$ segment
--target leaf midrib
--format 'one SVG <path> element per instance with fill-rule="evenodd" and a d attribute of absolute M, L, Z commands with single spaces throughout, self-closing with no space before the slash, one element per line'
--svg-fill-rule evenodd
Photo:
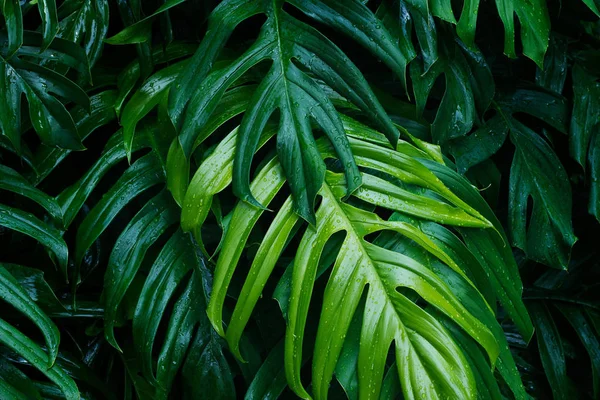
<path fill-rule="evenodd" d="M 283 82 L 284 86 L 285 100 L 289 109 L 291 110 L 291 106 L 289 89 L 287 79 L 285 73 L 286 69 L 284 65 L 282 39 L 282 35 L 280 27 L 279 15 L 279 9 L 277 5 L 277 0 L 272 0 L 273 13 L 272 14 L 276 36 L 277 42 L 278 55 L 277 59 L 281 73 L 281 78 Z"/>
<path fill-rule="evenodd" d="M 324 182 L 322 189 L 323 196 L 331 199 L 337 214 L 340 215 L 343 220 L 341 225 L 346 227 L 346 229 L 339 229 L 346 231 L 348 235 L 353 235 L 356 240 L 360 245 L 360 249 L 363 254 L 362 258 L 367 259 L 371 269 L 370 274 L 365 274 L 365 282 L 371 285 L 375 282 L 367 278 L 373 278 L 382 288 L 386 295 L 386 300 L 392 308 L 397 317 L 399 323 L 403 326 L 401 319 L 396 310 L 391 299 L 389 291 L 387 287 L 379 275 L 375 266 L 375 264 L 364 245 L 364 239 L 356 231 L 352 222 L 348 217 L 340 205 L 338 200 L 331 190 L 327 182 Z"/>

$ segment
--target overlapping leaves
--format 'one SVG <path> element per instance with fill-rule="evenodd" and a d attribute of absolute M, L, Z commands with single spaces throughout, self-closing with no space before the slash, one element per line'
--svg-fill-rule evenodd
<path fill-rule="evenodd" d="M 177 228 L 179 209 L 164 187 L 165 179 L 164 169 L 165 155 L 160 153 L 167 148 L 163 129 L 155 125 L 142 128 L 132 146 L 132 152 L 150 148 L 150 152 L 136 159 L 88 213 L 78 227 L 74 257 L 76 265 L 74 280 L 81 283 L 86 277 L 79 268 L 87 252 L 112 223 L 117 215 L 127 207 L 137 202 L 142 204 L 117 238 L 109 258 L 104 280 L 102 303 L 104 307 L 104 335 L 111 345 L 122 351 L 114 334 L 115 326 L 122 326 L 133 312 L 133 349 L 124 348 L 137 356 L 126 362 L 127 371 L 133 378 L 135 388 L 139 397 L 167 398 L 176 375 L 182 370 L 184 383 L 193 389 L 207 382 L 200 374 L 207 373 L 197 366 L 208 359 L 214 362 L 215 375 L 227 379 L 229 368 L 222 354 L 216 335 L 210 331 L 208 321 L 202 312 L 210 287 L 210 274 L 204 265 L 203 256 L 195 250 L 193 241 Z M 109 140 L 101 157 L 81 179 L 58 196 L 58 201 L 65 214 L 65 224 L 70 224 L 99 182 L 114 166 L 127 159 L 120 130 Z M 159 326 L 163 318 L 167 318 L 167 309 L 171 304 L 173 308 L 168 321 L 168 327 L 156 361 L 152 356 Z M 132 309 L 127 300 L 127 293 L 132 290 L 138 293 Z M 147 277 L 143 278 L 140 274 L 143 261 L 151 263 Z M 144 284 L 140 289 L 132 289 L 140 278 Z M 233 388 L 231 382 L 226 382 L 226 386 Z M 156 250 L 157 242 L 163 244 Z M 154 254 L 151 262 L 149 253 Z"/>
<path fill-rule="evenodd" d="M 445 90 L 432 116 L 431 136 L 454 155 L 460 172 L 487 164 L 509 136 L 516 149 L 512 164 L 509 237 L 533 259 L 565 269 L 574 237 L 571 224 L 570 183 L 552 148 L 552 129 L 570 134 L 571 152 L 595 184 L 596 160 L 596 71 L 579 58 L 571 76 L 578 97 L 568 129 L 566 103 L 562 97 L 564 52 L 547 58 L 537 83 L 557 93 L 528 88 L 494 94 L 491 70 L 474 43 L 479 1 L 462 2 L 460 16 L 446 0 L 384 2 L 374 15 L 362 2 L 333 0 L 225 1 L 213 12 L 206 37 L 190 60 L 196 46 L 171 43 L 174 34 L 168 12 L 182 0 L 160 2 L 151 12 L 138 1 L 120 1 L 117 5 L 126 28 L 108 42 L 136 44 L 138 58 L 119 74 L 118 89 L 92 95 L 90 114 L 84 92 L 71 81 L 78 69 L 81 85 L 89 81 L 88 69 L 98 61 L 108 25 L 107 2 L 88 0 L 62 2 L 38 1 L 43 23 L 39 34 L 22 30 L 19 13 L 36 5 L 8 1 L 2 6 L 7 28 L 2 53 L 6 72 L 1 146 L 19 152 L 32 171 L 22 174 L 1 166 L 0 189 L 17 194 L 2 207 L 0 223 L 38 239 L 71 282 L 70 293 L 63 293 L 65 311 L 51 311 L 37 304 L 34 290 L 27 291 L 26 279 L 14 282 L 25 268 L 5 264 L 3 298 L 19 309 L 14 320 L 32 315 L 47 344 L 46 350 L 7 323 L 1 336 L 12 350 L 0 353 L 0 391 L 7 396 L 38 398 L 56 395 L 56 387 L 27 378 L 16 366 L 34 364 L 62 389 L 67 398 L 79 396 L 70 375 L 97 389 L 107 385 L 81 372 L 85 368 L 57 350 L 58 335 L 50 318 L 87 312 L 84 287 L 99 272 L 86 261 L 106 242 L 110 247 L 101 300 L 90 314 L 104 317 L 104 324 L 85 326 L 95 353 L 112 345 L 109 374 L 115 364 L 125 367 L 125 396 L 135 390 L 141 399 L 192 394 L 234 396 L 233 372 L 221 349 L 220 332 L 238 359 L 258 357 L 240 346 L 257 304 L 269 280 L 287 266 L 274 293 L 287 322 L 286 337 L 270 350 L 262 368 L 239 366 L 249 387 L 247 398 L 278 396 L 288 383 L 298 395 L 326 398 L 334 375 L 349 398 L 395 398 L 401 390 L 405 397 L 501 398 L 502 380 L 518 399 L 527 397 L 495 314 L 498 301 L 527 341 L 533 328 L 521 299 L 519 272 L 499 223 L 475 189 L 444 165 L 438 149 L 409 135 L 414 125 L 429 130 L 421 115 L 439 77 L 445 77 Z M 361 73 L 335 44 L 313 27 L 324 25 L 353 39 L 385 63 L 405 88 L 408 63 L 418 114 L 393 119 L 407 122 L 408 131 L 393 124 Z M 495 2 L 505 30 L 504 53 L 515 57 L 515 15 L 521 28 L 523 52 L 541 66 L 550 27 L 544 0 Z M 97 128 L 117 117 L 124 128 L 114 134 L 90 169 L 56 198 L 46 195 L 38 184 L 53 185 L 52 171 Z M 260 13 L 267 17 L 256 40 L 239 56 L 222 51 L 236 26 Z M 31 124 L 44 143 L 32 154 L 22 137 Z M 210 299 L 211 278 L 205 262 L 210 249 L 216 263 L 214 291 Z M 580 308 L 564 314 L 580 333 L 584 327 Z M 343 106 L 384 133 L 379 133 L 338 112 Z M 20 209 L 23 196 L 43 207 L 35 216 Z M 247 253 L 249 274 L 232 278 Z M 157 19 L 164 42 L 151 51 Z M 220 244 L 215 230 L 204 224 L 214 216 L 223 234 Z M 597 215 L 597 185 L 593 185 L 589 211 Z M 596 321 L 587 313 L 586 345 L 594 349 L 589 321 Z M 29 105 L 30 118 L 21 112 L 19 98 L 24 95 Z M 231 317 L 225 305 L 228 295 L 237 300 Z M 301 372 L 307 364 L 312 364 L 311 385 Z M 75 244 L 69 261 L 67 246 L 72 231 Z M 534 323 L 547 335 L 536 308 Z M 237 115 L 242 115 L 240 127 L 230 131 Z M 87 343 L 81 357 L 91 363 Z M 395 362 L 386 360 L 392 343 Z M 523 114 L 545 121 L 541 127 Z M 400 130 L 412 144 L 397 139 Z M 561 381 L 560 359 L 554 371 Z M 168 114 L 179 135 L 165 121 Z M 499 384 L 494 375 L 494 366 L 502 377 Z M 583 1 L 595 12 L 593 1 Z"/>
<path fill-rule="evenodd" d="M 90 70 L 100 55 L 108 26 L 108 6 L 106 2 L 88 0 L 63 2 L 58 9 L 55 0 L 46 0 L 26 3 L 10 0 L 1 5 L 6 29 L 0 30 L 0 83 L 2 87 L 2 114 L 0 130 L 5 139 L 2 147 L 8 147 L 20 154 L 26 154 L 21 137 L 24 132 L 32 127 L 45 144 L 70 149 L 83 149 L 74 120 L 68 109 L 71 102 L 89 109 L 89 100 L 81 87 L 91 83 Z M 41 26 L 37 32 L 29 31 L 22 18 L 33 7 L 38 8 L 41 19 Z M 21 97 L 25 97 L 29 106 L 29 117 L 21 113 Z M 74 83 L 71 70 L 79 71 L 79 84 Z"/>
<path fill-rule="evenodd" d="M 385 137 L 343 117 L 345 130 L 350 136 L 349 142 L 358 165 L 370 169 L 362 174 L 363 185 L 353 193 L 355 197 L 369 204 L 398 211 L 413 217 L 406 221 L 384 221 L 371 209 L 354 206 L 342 200 L 346 183 L 343 175 L 327 172 L 325 183 L 319 193 L 321 201 L 316 214 L 316 225 L 308 227 L 303 235 L 298 229 L 299 218 L 294 211 L 291 197 L 280 206 L 260 244 L 242 288 L 226 331 L 222 327 L 223 304 L 235 269 L 252 230 L 264 211 L 241 200 L 226 219 L 227 225 L 219 250 L 212 295 L 208 310 L 213 327 L 226 338 L 232 351 L 241 358 L 239 343 L 244 329 L 268 279 L 284 249 L 293 250 L 294 260 L 286 309 L 288 322 L 285 344 L 285 365 L 288 384 L 300 396 L 309 397 L 300 379 L 300 369 L 303 364 L 302 347 L 307 314 L 321 252 L 333 234 L 344 231 L 347 235 L 339 250 L 333 254 L 334 266 L 325 293 L 315 345 L 312 380 L 313 396 L 325 399 L 348 328 L 367 284 L 366 306 L 362 323 L 358 363 L 359 389 L 362 396 L 378 398 L 389 346 L 394 340 L 399 366 L 409 360 L 413 374 L 398 368 L 403 392 L 409 398 L 422 394 L 470 397 L 475 394 L 475 380 L 460 348 L 439 321 L 396 288 L 403 286 L 413 289 L 426 301 L 450 317 L 487 351 L 486 359 L 494 363 L 499 351 L 509 368 L 512 363 L 515 392 L 522 394 L 507 347 L 489 305 L 479 292 L 445 246 L 461 246 L 465 253 L 475 257 L 456 236 L 450 243 L 438 244 L 434 242 L 439 235 L 428 236 L 416 224 L 417 217 L 452 225 L 490 230 L 490 236 L 478 244 L 487 250 L 475 264 L 481 274 L 482 264 L 493 264 L 501 269 L 506 267 L 493 258 L 507 256 L 493 244 L 492 236 L 502 241 L 487 219 L 460 199 L 414 158 L 432 156 L 401 140 L 397 152 L 385 147 Z M 182 223 L 185 230 L 192 230 L 201 241 L 200 229 L 211 208 L 215 195 L 227 187 L 233 180 L 235 142 L 239 127 L 219 144 L 199 167 L 184 197 Z M 365 236 L 384 230 L 398 232 L 455 272 L 467 287 L 471 287 L 480 299 L 477 318 L 464 305 L 450 285 L 414 258 L 391 251 L 365 240 Z M 284 186 L 284 171 L 275 158 L 261 168 L 251 186 L 259 201 L 268 206 Z M 519 319 L 525 336 L 531 336 L 531 325 L 519 297 L 520 290 L 505 271 L 499 279 L 508 284 L 507 293 L 497 284 L 493 289 L 516 310 L 513 318 Z M 324 139 L 319 139 L 319 153 L 324 158 L 336 158 L 334 148 Z M 273 127 L 266 127 L 260 142 L 265 142 L 275 134 Z M 443 201 L 414 190 L 414 185 L 442 197 Z M 289 248 L 290 239 L 297 234 L 302 236 L 297 248 Z M 399 180 L 387 181 L 379 173 L 388 174 Z M 481 321 L 481 315 L 488 315 L 487 324 Z M 443 374 L 441 369 L 456 371 L 452 374 Z M 431 366 L 437 363 L 442 366 L 439 370 Z"/>
<path fill-rule="evenodd" d="M 500 149 L 509 133 L 511 141 L 516 148 L 511 168 L 509 196 L 509 230 L 513 244 L 524 250 L 530 258 L 554 267 L 563 269 L 567 267 L 571 248 L 576 240 L 573 231 L 571 219 L 571 192 L 567 175 L 554 151 L 545 139 L 513 116 L 518 113 L 526 113 L 540 119 L 561 132 L 567 133 L 567 111 L 565 99 L 561 96 L 539 89 L 517 89 L 511 94 L 499 98 L 497 104 L 497 114 L 486 122 L 482 127 L 467 137 L 456 141 L 450 145 L 450 152 L 455 156 L 459 170 L 463 171 L 487 159 Z M 527 226 L 528 201 L 530 197 L 533 201 L 531 221 Z"/>
<path fill-rule="evenodd" d="M 526 295 L 528 308 L 537 331 L 537 345 L 545 375 L 555 399 L 565 399 L 589 395 L 592 399 L 598 397 L 600 388 L 600 367 L 598 360 L 600 334 L 598 316 L 598 302 L 593 289 L 593 285 L 587 283 L 597 275 L 597 264 L 593 257 L 575 262 L 569 275 L 559 271 L 548 271 L 540 277 Z M 579 351 L 576 344 L 581 348 L 583 354 L 576 354 L 581 362 L 590 363 L 585 369 L 584 385 L 575 384 L 573 380 L 574 375 L 567 367 L 569 358 L 574 358 L 573 352 Z"/>
<path fill-rule="evenodd" d="M 334 90 L 345 96 L 378 124 L 391 142 L 395 144 L 398 134 L 360 72 L 341 50 L 315 29 L 293 17 L 282 9 L 283 1 L 264 1 L 252 2 L 236 0 L 223 2 L 212 12 L 206 37 L 184 73 L 178 78 L 170 95 L 170 116 L 180 130 L 179 141 L 183 155 L 189 157 L 200 134 L 227 89 L 252 67 L 265 60 L 272 61 L 270 69 L 260 83 L 243 118 L 235 155 L 234 180 L 234 192 L 242 199 L 260 207 L 249 188 L 250 166 L 262 132 L 269 117 L 278 109 L 280 117 L 277 149 L 294 198 L 294 208 L 304 218 L 314 224 L 314 200 L 324 178 L 325 167 L 316 150 L 311 125 L 313 119 L 331 140 L 344 166 L 350 195 L 360 184 L 360 178 L 341 123 L 330 100 L 314 78 L 319 78 Z M 352 36 L 360 43 L 367 44 L 370 37 L 378 46 L 368 45 L 381 59 L 398 70 L 402 63 L 402 55 L 393 44 L 389 35 L 369 10 L 359 2 L 318 2 L 300 1 L 291 3 L 310 15 L 320 15 L 324 22 Z M 258 12 L 266 14 L 267 18 L 256 41 L 245 53 L 225 68 L 209 73 L 218 53 L 236 25 Z"/>
<path fill-rule="evenodd" d="M 89 100 L 85 92 L 76 84 L 61 74 L 36 62 L 50 59 L 70 68 L 76 69 L 89 80 L 89 65 L 85 52 L 72 42 L 60 39 L 54 40 L 47 49 L 41 51 L 42 36 L 34 32 L 24 32 L 23 37 L 23 45 L 12 55 L 7 54 L 7 42 L 5 38 L 0 57 L 0 83 L 2 90 L 0 111 L 2 115 L 0 128 L 11 144 L 19 152 L 21 148 L 21 135 L 23 131 L 21 109 L 21 96 L 25 96 L 29 106 L 29 121 L 44 143 L 68 149 L 83 149 L 82 144 L 72 117 L 62 102 L 72 102 L 89 109 Z"/>

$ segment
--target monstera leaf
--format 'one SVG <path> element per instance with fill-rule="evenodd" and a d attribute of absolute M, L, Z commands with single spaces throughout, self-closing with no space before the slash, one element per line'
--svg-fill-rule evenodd
<path fill-rule="evenodd" d="M 470 398 L 475 395 L 477 383 L 461 348 L 440 321 L 399 288 L 411 288 L 427 303 L 454 320 L 463 331 L 484 349 L 488 367 L 495 364 L 499 354 L 508 366 L 502 373 L 512 374 L 515 393 L 523 394 L 515 368 L 490 305 L 477 289 L 449 244 L 437 242 L 420 228 L 416 221 L 422 219 L 465 229 L 464 235 L 475 229 L 497 235 L 496 227 L 477 210 L 460 199 L 416 158 L 437 159 L 437 155 L 428 153 L 402 140 L 394 151 L 384 136 L 346 117 L 342 117 L 352 153 L 360 167 L 363 185 L 353 193 L 352 202 L 345 200 L 346 179 L 343 174 L 329 171 L 319 192 L 320 201 L 316 214 L 316 224 L 300 230 L 301 219 L 294 210 L 293 197 L 288 197 L 278 209 L 254 257 L 226 330 L 223 326 L 223 307 L 232 277 L 252 231 L 265 211 L 261 208 L 240 200 L 228 216 L 222 241 L 217 250 L 215 275 L 208 314 L 214 328 L 227 339 L 231 351 L 239 358 L 244 357 L 239 345 L 245 327 L 269 277 L 282 255 L 291 250 L 294 260 L 286 309 L 285 370 L 289 387 L 301 397 L 310 397 L 300 379 L 306 321 L 320 258 L 326 244 L 336 232 L 345 232 L 345 238 L 332 257 L 335 262 L 325 291 L 313 356 L 312 391 L 315 398 L 325 398 L 351 322 L 367 285 L 365 309 L 361 314 L 360 343 L 358 350 L 358 386 L 361 396 L 379 398 L 389 346 L 395 342 L 398 375 L 404 395 L 411 399 L 420 395 Z M 182 227 L 202 240 L 202 227 L 219 193 L 232 184 L 234 173 L 234 154 L 241 127 L 233 131 L 214 148 L 195 173 L 183 199 Z M 390 250 L 367 238 L 380 231 L 398 232 L 454 273 L 480 299 L 476 311 L 463 304 L 463 297 L 454 290 L 457 286 L 444 281 L 435 271 L 409 255 Z M 276 157 L 263 164 L 250 186 L 258 201 L 267 206 L 282 192 L 286 173 Z M 486 249 L 481 261 L 455 236 L 453 246 L 459 245 L 475 264 L 481 279 L 483 265 L 500 256 L 490 242 L 478 244 Z M 318 152 L 323 159 L 335 159 L 337 154 L 333 145 L 323 138 L 316 140 Z M 380 206 L 409 216 L 406 221 L 382 219 L 377 211 Z M 510 281 L 508 297 L 520 310 L 524 310 L 516 284 Z M 526 313 L 520 312 L 524 336 L 530 337 L 533 329 Z M 258 143 L 265 143 L 276 134 L 276 126 L 267 125 Z"/>
<path fill-rule="evenodd" d="M 597 271 L 598 167 L 598 1 L 550 2 L 545 1 L 353 0 L 120 0 L 113 4 L 99 0 L 6 0 L 0 4 L 0 277 L 0 399 L 68 398 L 184 399 L 283 398 L 414 399 L 595 398 L 599 396 Z"/>
<path fill-rule="evenodd" d="M 561 96 L 551 92 L 538 89 L 517 89 L 514 93 L 500 96 L 497 102 L 497 114 L 487 121 L 483 126 L 467 137 L 454 141 L 450 146 L 450 151 L 456 159 L 458 170 L 464 172 L 469 168 L 487 159 L 500 149 L 509 133 L 511 141 L 516 148 L 511 169 L 509 199 L 509 231 L 513 244 L 524 250 L 530 258 L 554 267 L 566 269 L 571 248 L 576 240 L 571 223 L 571 192 L 567 175 L 557 156 L 546 140 L 515 118 L 516 113 L 526 113 L 543 121 L 560 132 L 566 133 L 567 113 L 565 99 Z M 529 225 L 526 224 L 529 197 L 533 200 L 532 214 Z"/>
<path fill-rule="evenodd" d="M 431 90 L 438 77 L 443 74 L 445 78 L 446 88 L 431 128 L 431 135 L 434 141 L 443 145 L 450 139 L 465 136 L 481 118 L 488 109 L 494 96 L 494 85 L 491 72 L 482 54 L 475 50 L 468 49 L 460 40 L 451 41 L 447 40 L 440 40 L 441 48 L 440 55 L 436 62 L 429 68 L 421 60 L 411 63 L 411 75 L 417 108 L 417 116 L 422 115 L 424 109 Z"/>
<path fill-rule="evenodd" d="M 288 182 L 292 190 L 295 210 L 304 218 L 314 224 L 314 200 L 324 178 L 325 166 L 318 154 L 312 132 L 311 121 L 315 121 L 332 141 L 342 161 L 348 183 L 348 195 L 360 185 L 360 176 L 350 150 L 342 124 L 326 92 L 320 87 L 315 78 L 319 78 L 358 107 L 380 127 L 391 143 L 395 143 L 399 134 L 375 97 L 360 72 L 341 50 L 315 29 L 284 11 L 282 1 L 248 1 L 237 0 L 222 2 L 211 14 L 208 34 L 183 74 L 177 79 L 170 93 L 170 116 L 180 130 L 179 139 L 180 150 L 187 158 L 191 154 L 198 137 L 227 89 L 247 71 L 264 60 L 271 60 L 271 67 L 262 80 L 251 100 L 242 122 L 235 156 L 234 191 L 239 197 L 260 207 L 249 187 L 250 167 L 262 131 L 269 117 L 278 109 L 280 116 L 277 149 L 285 172 L 290 178 Z M 350 2 L 326 2 L 300 1 L 291 3 L 307 14 L 349 35 L 370 49 L 403 77 L 406 62 L 385 29 L 365 6 L 354 0 Z M 251 16 L 261 12 L 268 17 L 256 41 L 243 55 L 224 68 L 210 72 L 216 57 L 235 26 Z M 375 42 L 369 43 L 367 33 Z"/>
<path fill-rule="evenodd" d="M 444 0 L 421 1 L 409 0 L 398 0 L 393 3 L 399 7 L 403 23 L 408 17 L 413 20 L 419 41 L 424 53 L 424 58 L 431 60 L 425 62 L 428 67 L 435 61 L 436 24 L 433 17 L 456 26 L 456 32 L 460 39 L 470 47 L 474 46 L 478 15 L 480 4 L 479 0 L 456 2 L 462 5 L 458 20 L 453 9 L 454 3 Z M 519 1 L 495 1 L 498 14 L 504 26 L 504 52 L 508 57 L 516 58 L 515 45 L 515 15 L 521 24 L 521 41 L 524 54 L 540 66 L 543 65 L 545 52 L 548 46 L 548 40 L 550 32 L 550 20 L 545 0 L 536 0 L 524 3 Z"/>

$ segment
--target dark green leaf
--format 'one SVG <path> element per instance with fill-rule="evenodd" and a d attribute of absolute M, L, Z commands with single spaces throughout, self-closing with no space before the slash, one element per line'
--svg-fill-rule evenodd
<path fill-rule="evenodd" d="M 536 302 L 528 303 L 528 307 L 531 312 L 531 316 L 537 331 L 537 339 L 540 356 L 555 399 L 572 399 L 572 394 L 570 389 L 571 384 L 567 376 L 565 356 L 564 352 L 562 339 L 548 308 L 545 302 Z"/>
<path fill-rule="evenodd" d="M 60 335 L 57 327 L 43 311 L 35 304 L 33 300 L 19 284 L 15 278 L 0 263 L 0 298 L 22 313 L 34 323 L 40 329 L 44 336 L 49 352 L 47 359 L 47 367 L 51 368 L 57 356 L 60 339 Z"/>
<path fill-rule="evenodd" d="M 114 337 L 114 325 L 116 321 L 117 309 L 133 279 L 141 265 L 144 256 L 151 245 L 164 233 L 166 229 L 177 221 L 177 210 L 170 196 L 166 191 L 163 191 L 147 203 L 128 224 L 119 237 L 111 254 L 105 276 L 104 294 L 105 316 L 104 326 L 106 339 L 116 348 L 120 349 Z M 106 219 L 104 223 L 108 223 L 111 221 Z M 121 207 L 112 205 L 117 209 Z"/>
<path fill-rule="evenodd" d="M 521 123 L 515 120 L 511 124 L 511 141 L 515 144 L 516 150 L 511 169 L 509 195 L 509 227 L 513 243 L 527 253 L 528 257 L 556 268 L 566 269 L 569 262 L 571 248 L 577 239 L 574 235 L 571 220 L 571 191 L 568 178 L 557 157 L 551 148 L 541 137 Z M 527 227 L 527 214 L 529 197 L 534 201 L 529 224 Z"/>
<path fill-rule="evenodd" d="M 36 344 L 26 337 L 16 329 L 0 318 L 0 342 L 4 343 L 10 349 L 21 355 L 33 366 L 46 376 L 60 388 L 67 400 L 76 400 L 80 399 L 79 391 L 75 383 L 65 372 L 62 368 L 57 365 L 48 368 L 46 353 Z"/>
<path fill-rule="evenodd" d="M 17 209 L 0 204 L 0 225 L 19 232 L 31 237 L 39 242 L 49 250 L 56 258 L 59 267 L 66 279 L 68 259 L 68 248 L 62 237 L 61 232 L 57 229 L 42 221 L 33 215 Z"/>

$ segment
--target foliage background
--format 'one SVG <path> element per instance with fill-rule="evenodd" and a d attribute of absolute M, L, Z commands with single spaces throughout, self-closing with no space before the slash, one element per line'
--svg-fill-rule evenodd
<path fill-rule="evenodd" d="M 55 264 L 67 270 L 72 282 L 66 285 L 60 268 L 55 269 L 37 233 L 27 235 L 14 231 L 14 223 L 0 217 L 0 249 L 4 288 L 13 285 L 10 273 L 59 329 L 61 340 L 57 365 L 74 378 L 84 398 L 145 398 L 166 396 L 165 389 L 172 398 L 227 398 L 294 397 L 282 374 L 285 321 L 276 302 L 270 299 L 278 279 L 271 279 L 255 309 L 241 345 L 248 364 L 237 362 L 203 316 L 213 263 L 183 241 L 166 245 L 180 218 L 172 212 L 173 200 L 162 191 L 166 181 L 155 173 L 165 165 L 170 143 L 169 128 L 159 104 L 164 99 L 151 95 L 170 85 L 183 68 L 178 62 L 194 53 L 206 32 L 208 16 L 218 1 L 165 1 L 174 7 L 147 20 L 163 2 L 77 0 L 58 2 L 56 18 L 51 17 L 54 1 L 4 2 L 5 25 L 2 32 L 1 163 L 26 179 L 25 184 L 6 169 L 0 170 L 1 210 L 22 210 L 24 220 L 32 221 L 31 214 L 65 242 L 53 245 Z M 600 215 L 600 137 L 597 132 L 600 109 L 598 5 L 591 0 L 562 2 L 549 0 L 496 2 L 514 5 L 517 16 L 514 58 L 506 57 L 505 29 L 495 2 L 466 2 L 465 16 L 477 14 L 477 30 L 447 21 L 449 2 L 430 1 L 424 13 L 416 9 L 424 2 L 367 1 L 367 5 L 402 47 L 411 42 L 415 58 L 407 57 L 406 89 L 402 76 L 347 36 L 289 6 L 286 11 L 330 37 L 356 65 L 368 81 L 391 119 L 417 138 L 439 144 L 450 165 L 476 185 L 501 222 L 510 238 L 524 288 L 523 297 L 537 333 L 527 345 L 510 319 L 498 313 L 527 393 L 536 398 L 598 398 L 600 391 L 600 320 L 597 290 L 599 274 L 597 241 Z M 105 271 L 121 257 L 138 257 L 127 252 L 110 255 L 121 237 L 142 244 L 140 267 L 147 274 L 165 246 L 206 268 L 192 271 L 184 261 L 175 281 L 185 282 L 164 296 L 168 319 L 156 321 L 157 343 L 176 341 L 169 328 L 178 323 L 199 327 L 190 329 L 191 350 L 179 349 L 204 368 L 182 367 L 171 390 L 144 378 L 148 360 L 139 357 L 142 337 L 134 317 L 139 299 L 162 293 L 151 287 L 144 291 L 145 277 L 132 274 L 131 289 L 114 304 L 115 315 L 106 315 Z M 68 120 L 51 120 L 51 131 L 35 125 L 29 93 L 26 102 L 10 90 L 17 84 L 5 65 L 29 70 L 33 92 L 55 88 L 78 128 L 74 138 Z M 0 379 L 31 397 L 60 398 L 60 391 L 44 377 L 45 359 L 40 355 L 38 369 L 25 366 L 27 362 L 5 342 L 0 355 Z M 254 42 L 266 18 L 259 16 L 244 21 L 227 41 L 226 59 L 234 59 Z M 23 313 L 3 304 L 1 318 L 41 345 L 47 340 Z M 132 147 L 143 150 L 132 158 L 141 171 L 128 174 L 127 147 L 116 149 L 108 162 L 102 150 L 121 141 L 132 120 L 136 132 Z M 222 234 L 219 212 L 214 209 L 203 228 L 206 248 L 215 249 Z M 12 6 L 22 8 L 25 28 L 42 34 L 26 33 L 21 53 L 11 46 L 15 25 Z M 250 238 L 243 264 L 249 266 L 269 225 L 258 225 Z M 154 224 L 143 233 L 126 228 L 143 207 Z M 76 86 L 18 63 L 13 54 L 68 77 Z M 356 396 L 346 381 L 333 379 L 330 397 Z M 170 318 L 186 307 L 200 308 L 198 321 Z M 84 176 L 95 169 L 104 171 L 89 181 L 90 194 L 77 199 Z M 110 319 L 115 325 L 121 354 L 104 337 Z M 229 188 L 218 197 L 222 210 L 232 209 L 235 197 Z M 109 218 L 90 213 L 98 203 L 119 212 Z M 69 210 L 64 227 L 51 219 L 58 206 Z M 174 353 L 162 354 L 157 348 L 146 356 L 167 365 Z M 198 164 L 219 140 L 211 138 L 196 154 Z M 58 36 L 79 45 L 51 42 L 53 19 Z M 230 285 L 237 293 L 245 281 L 239 272 Z M 261 64 L 247 80 L 258 80 L 267 72 Z M 461 21 L 462 1 L 452 2 L 456 21 Z M 229 132 L 241 119 L 234 117 L 220 128 Z M 82 90 L 90 97 L 92 114 L 86 114 Z M 267 147 L 254 157 L 264 160 L 275 148 Z M 514 396 L 499 378 L 502 396 Z M 322 293 L 326 282 L 317 281 L 315 293 Z M 82 150 L 81 137 L 85 151 L 58 150 L 53 145 Z M 231 313 L 235 302 L 229 297 L 225 313 Z M 410 20 L 413 28 L 403 31 L 400 24 Z M 129 31 L 121 30 L 143 19 Z M 310 370 L 302 376 L 310 383 Z M 1 297 L 11 303 L 6 290 Z M 108 221 L 101 230 L 98 221 Z M 12 334 L 3 330 L 4 340 Z"/>

